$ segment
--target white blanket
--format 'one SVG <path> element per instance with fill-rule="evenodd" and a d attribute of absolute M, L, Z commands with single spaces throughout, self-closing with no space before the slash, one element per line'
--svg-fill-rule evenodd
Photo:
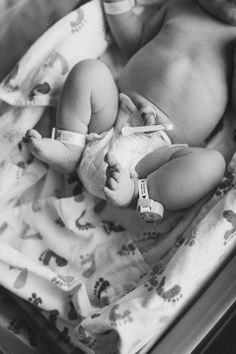
<path fill-rule="evenodd" d="M 224 180 L 213 195 L 207 197 L 185 213 L 177 213 L 167 218 L 157 227 L 143 224 L 134 211 L 116 209 L 107 205 L 105 201 L 95 198 L 83 189 L 76 176 L 63 176 L 51 170 L 41 162 L 29 158 L 21 142 L 26 130 L 40 122 L 47 126 L 55 116 L 55 109 L 59 92 L 69 70 L 77 62 L 85 58 L 100 58 L 108 48 L 110 41 L 99 0 L 95 0 L 70 13 L 43 34 L 21 59 L 0 86 L 0 160 L 0 284 L 44 311 L 45 316 L 67 337 L 68 342 L 81 347 L 88 353 L 111 353 L 134 354 L 146 346 L 153 337 L 159 338 L 235 248 L 236 242 L 236 192 L 234 185 L 236 166 L 236 156 L 233 156 Z M 210 144 L 230 152 L 235 149 L 230 118 Z M 110 56 L 108 63 L 116 61 Z"/>

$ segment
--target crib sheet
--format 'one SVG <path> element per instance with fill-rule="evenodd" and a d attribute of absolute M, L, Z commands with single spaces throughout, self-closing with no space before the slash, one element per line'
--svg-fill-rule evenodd
<path fill-rule="evenodd" d="M 0 166 L 0 284 L 39 309 L 44 316 L 66 339 L 71 346 L 80 348 L 87 353 L 109 353 L 136 354 L 154 337 L 159 338 L 229 255 L 235 251 L 236 208 L 235 173 L 236 155 L 232 157 L 224 179 L 215 192 L 207 196 L 188 211 L 173 214 L 164 219 L 158 226 L 144 224 L 132 210 L 119 210 L 92 196 L 83 188 L 76 175 L 64 176 L 50 169 L 44 164 L 31 158 L 27 153 L 22 141 L 25 131 L 38 124 L 43 125 L 46 135 L 53 124 L 58 95 L 70 68 L 77 62 L 85 58 L 99 58 L 106 61 L 114 70 L 117 56 L 113 54 L 113 46 L 99 0 L 93 0 L 68 14 L 45 32 L 29 49 L 0 84 L 0 145 L 1 149 Z M 208 143 L 231 155 L 235 148 L 233 118 L 228 114 Z"/>

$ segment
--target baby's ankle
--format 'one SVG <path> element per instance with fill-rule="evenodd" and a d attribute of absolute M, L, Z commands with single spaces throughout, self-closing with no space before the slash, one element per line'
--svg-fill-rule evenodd
<path fill-rule="evenodd" d="M 68 122 L 57 122 L 56 126 L 57 126 L 58 129 L 63 130 L 74 133 L 85 134 L 89 133 L 88 132 L 88 125 L 83 122 L 78 120 L 75 125 L 71 124 L 71 121 L 69 125 Z"/>
<path fill-rule="evenodd" d="M 139 196 L 138 184 L 139 182 L 138 177 L 132 177 L 134 188 L 133 196 L 129 206 L 130 209 L 134 209 L 134 211 L 137 207 L 138 200 Z"/>
<path fill-rule="evenodd" d="M 78 147 L 81 149 L 84 149 L 86 142 L 86 134 L 71 131 L 63 129 L 55 128 L 55 127 L 52 129 L 52 133 L 51 138 L 59 141 L 67 146 L 70 145 Z"/>

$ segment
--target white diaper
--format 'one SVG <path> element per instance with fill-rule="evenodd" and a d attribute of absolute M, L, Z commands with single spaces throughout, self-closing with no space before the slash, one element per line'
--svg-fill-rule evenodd
<path fill-rule="evenodd" d="M 167 129 L 171 129 L 171 124 L 156 126 L 155 132 L 150 126 L 144 126 L 144 121 L 139 111 L 129 97 L 120 93 L 120 107 L 115 127 L 99 135 L 92 133 L 87 136 L 87 141 L 78 170 L 78 175 L 86 189 L 91 193 L 99 197 L 104 198 L 103 190 L 106 179 L 106 171 L 107 165 L 104 161 L 105 153 L 110 152 L 118 160 L 123 167 L 129 170 L 131 175 L 137 175 L 135 169 L 138 162 L 148 153 L 162 147 L 171 145 L 171 141 L 163 130 Z M 125 127 L 131 127 L 128 129 L 121 129 Z M 143 132 L 143 130 L 151 130 L 147 132 Z"/>

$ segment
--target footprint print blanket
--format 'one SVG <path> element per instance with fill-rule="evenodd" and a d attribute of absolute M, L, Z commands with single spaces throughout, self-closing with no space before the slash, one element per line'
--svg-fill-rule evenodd
<path fill-rule="evenodd" d="M 26 130 L 40 124 L 48 135 L 55 118 L 55 112 L 59 92 L 70 69 L 76 62 L 85 58 L 99 58 L 110 63 L 115 63 L 118 57 L 112 56 L 113 46 L 103 15 L 99 0 L 92 0 L 65 16 L 42 35 L 30 48 L 1 83 L 0 90 L 0 279 L 1 285 L 39 309 L 67 339 L 71 346 L 82 348 L 85 353 L 109 353 L 134 354 L 145 348 L 154 337 L 158 339 L 193 299 L 225 260 L 236 250 L 236 195 L 235 182 L 236 162 L 233 119 L 228 115 L 220 124 L 217 131 L 209 139 L 207 143 L 227 152 L 231 158 L 224 179 L 217 189 L 187 211 L 168 215 L 158 226 L 145 224 L 138 218 L 136 212 L 128 210 L 119 210 L 92 196 L 84 189 L 76 175 L 64 176 L 50 169 L 44 164 L 32 158 L 27 152 L 21 140 Z"/>

